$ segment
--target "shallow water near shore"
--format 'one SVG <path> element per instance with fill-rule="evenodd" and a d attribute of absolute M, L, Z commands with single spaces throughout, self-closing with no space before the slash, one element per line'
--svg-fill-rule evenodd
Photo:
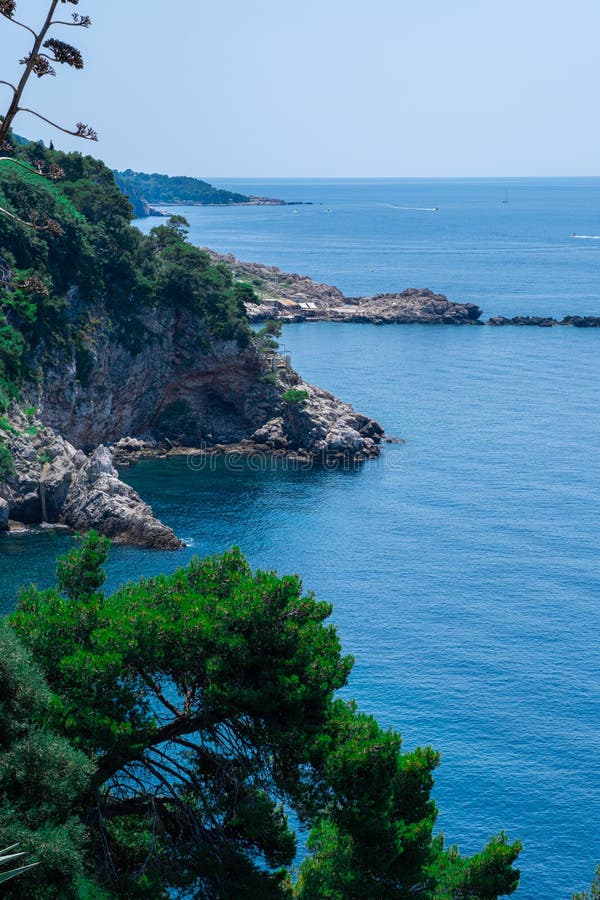
<path fill-rule="evenodd" d="M 191 558 L 238 544 L 255 566 L 302 574 L 306 588 L 332 603 L 345 650 L 357 656 L 347 693 L 381 721 L 402 731 L 407 747 L 430 743 L 443 753 L 434 794 L 440 808 L 439 828 L 466 853 L 475 851 L 500 827 L 524 842 L 518 900 L 565 900 L 589 883 L 598 860 L 600 754 L 597 634 L 600 627 L 600 375 L 598 330 L 322 324 L 286 325 L 281 340 L 304 376 L 372 415 L 406 444 L 385 446 L 382 458 L 356 470 L 304 471 L 269 461 L 263 465 L 179 459 L 145 462 L 121 473 L 190 546 L 175 554 L 114 547 L 109 566 L 108 589 L 127 579 L 174 569 Z M 272 245 L 270 215 L 334 217 L 316 207 L 228 209 L 186 211 L 195 241 L 336 282 L 350 293 L 422 284 L 443 290 L 422 271 L 397 285 L 357 264 L 364 225 L 357 211 L 372 203 L 355 198 L 356 253 L 341 230 L 327 251 L 327 225 L 317 231 L 311 263 L 308 224 L 295 243 Z M 477 293 L 469 260 L 478 257 L 475 243 L 447 275 L 461 277 L 473 294 L 450 297 L 480 303 L 488 314 L 600 312 L 597 243 L 587 241 L 578 264 L 565 237 L 563 251 L 521 252 L 531 260 L 532 302 L 509 285 L 503 305 L 494 301 L 492 272 Z M 68 535 L 35 533 L 0 539 L 0 605 L 11 608 L 18 585 L 29 579 L 50 584 L 55 555 L 73 544 Z M 575 179 L 531 203 L 554 206 L 549 222 L 596 234 L 590 210 L 585 226 L 579 227 L 589 196 Z M 310 199 L 311 194 L 290 183 L 289 199 Z M 510 272 L 505 252 L 496 256 L 498 271 Z M 349 264 L 348 285 L 332 276 Z M 252 192 L 277 194 L 276 186 L 261 185 Z M 407 205 L 436 205 L 430 196 L 417 204 L 415 195 Z M 493 251 L 485 233 L 483 256 Z M 533 235 L 535 215 L 523 229 Z"/>

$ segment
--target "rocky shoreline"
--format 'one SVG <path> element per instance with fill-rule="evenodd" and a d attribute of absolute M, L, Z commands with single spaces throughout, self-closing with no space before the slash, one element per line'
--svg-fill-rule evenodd
<path fill-rule="evenodd" d="M 567 326 L 582 328 L 591 328 L 600 327 L 600 317 L 594 316 L 585 316 L 569 315 L 559 320 L 552 317 L 526 316 L 517 316 L 510 318 L 500 316 L 492 317 L 482 324 L 493 326 L 525 326 L 544 327 Z"/>
<path fill-rule="evenodd" d="M 531 316 L 516 316 L 511 318 L 496 316 L 482 321 L 483 310 L 475 304 L 453 302 L 445 296 L 424 288 L 410 288 L 399 292 L 378 294 L 368 297 L 347 297 L 335 286 L 316 282 L 305 276 L 284 272 L 276 267 L 241 261 L 230 254 L 223 255 L 204 247 L 214 263 L 222 263 L 231 268 L 238 279 L 250 283 L 260 298 L 260 304 L 246 304 L 249 319 L 258 322 L 272 319 L 284 322 L 346 322 L 380 324 L 442 324 L 447 325 L 532 326 L 547 327 L 560 326 L 583 327 L 600 327 L 600 317 L 569 315 L 560 320 L 551 317 Z"/>
<path fill-rule="evenodd" d="M 76 360 L 41 347 L 39 359 L 30 361 L 38 379 L 24 386 L 22 401 L 1 420 L 2 438 L 15 464 L 0 486 L 0 533 L 37 525 L 84 531 L 94 528 L 118 542 L 162 549 L 179 549 L 183 544 L 170 528 L 159 521 L 142 498 L 119 478 L 117 469 L 147 458 L 224 456 L 228 459 L 254 455 L 286 458 L 301 467 L 355 465 L 377 456 L 387 438 L 381 426 L 328 392 L 304 382 L 287 357 L 258 336 L 248 347 L 209 338 L 201 321 L 187 310 L 147 309 L 136 322 L 143 340 L 129 347 L 100 314 L 85 325 L 89 370 L 82 380 Z M 600 327 L 600 317 L 567 316 L 560 320 L 537 316 L 493 317 L 482 323 L 478 305 L 457 303 L 423 288 L 365 298 L 347 298 L 337 288 L 267 266 L 243 262 L 210 251 L 211 259 L 233 268 L 236 278 L 249 282 L 261 296 L 261 303 L 247 306 L 250 320 L 328 321 L 556 327 Z"/>
<path fill-rule="evenodd" d="M 14 469 L 0 486 L 0 533 L 32 525 L 64 526 L 80 532 L 93 528 L 119 542 L 161 549 L 177 549 L 183 545 L 171 529 L 159 521 L 139 495 L 119 478 L 116 466 L 130 465 L 138 459 L 179 455 L 258 454 L 285 457 L 304 466 L 359 464 L 378 455 L 385 436 L 381 426 L 328 392 L 304 382 L 292 366 L 289 358 L 260 343 L 241 348 L 234 342 L 203 341 L 203 325 L 193 314 L 173 309 L 149 310 L 138 322 L 145 335 L 144 346 L 129 350 L 98 316 L 87 334 L 91 370 L 84 384 L 78 377 L 76 360 L 46 353 L 39 380 L 24 387 L 22 405 L 14 406 L 3 422 L 3 439 L 14 460 Z"/>

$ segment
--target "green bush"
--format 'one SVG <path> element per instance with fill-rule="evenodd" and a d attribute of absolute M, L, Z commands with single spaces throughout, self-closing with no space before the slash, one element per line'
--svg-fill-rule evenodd
<path fill-rule="evenodd" d="M 0 419 L 0 430 L 4 431 L 15 436 L 18 436 L 20 432 L 17 428 L 16 429 L 4 415 Z"/>
<path fill-rule="evenodd" d="M 6 481 L 15 471 L 14 459 L 12 453 L 4 442 L 0 442 L 0 483 Z"/>
<path fill-rule="evenodd" d="M 307 391 L 303 389 L 288 389 L 282 396 L 282 400 L 290 404 L 303 405 L 307 402 L 309 395 Z"/>

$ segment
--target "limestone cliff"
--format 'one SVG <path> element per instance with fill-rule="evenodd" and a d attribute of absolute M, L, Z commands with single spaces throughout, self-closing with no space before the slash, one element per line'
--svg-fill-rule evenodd
<path fill-rule="evenodd" d="M 157 521 L 138 495 L 118 479 L 107 445 L 116 445 L 115 459 L 119 462 L 128 457 L 127 450 L 142 448 L 143 453 L 129 453 L 129 457 L 201 448 L 213 452 L 233 446 L 246 452 L 284 453 L 318 464 L 340 459 L 361 461 L 378 454 L 383 428 L 324 390 L 306 384 L 291 366 L 290 360 L 273 349 L 260 349 L 257 342 L 241 348 L 236 341 L 215 341 L 206 333 L 201 320 L 188 311 L 160 308 L 147 310 L 138 320 L 136 334 L 125 338 L 109 320 L 97 315 L 86 322 L 85 367 L 81 366 L 82 348 L 49 350 L 41 344 L 32 363 L 39 376 L 24 386 L 22 402 L 10 412 L 11 427 L 5 438 L 13 454 L 16 470 L 0 489 L 0 531 L 6 518 L 28 523 L 61 523 L 82 531 L 94 527 L 119 541 L 170 549 L 181 545 L 171 530 Z M 21 411 L 27 405 L 30 411 L 28 419 Z"/>
<path fill-rule="evenodd" d="M 191 312 L 157 308 L 138 319 L 143 340 L 128 348 L 110 326 L 98 323 L 88 336 L 89 365 L 84 384 L 78 376 L 76 358 L 65 359 L 63 353 L 48 354 L 37 384 L 31 384 L 25 393 L 29 402 L 38 409 L 42 421 L 80 449 L 88 450 L 102 443 L 114 443 L 126 435 L 191 447 L 231 444 L 245 440 L 261 444 L 265 426 L 274 419 L 282 419 L 281 439 L 289 451 L 305 453 L 315 458 L 325 454 L 344 452 L 365 458 L 376 454 L 382 430 L 328 393 L 304 383 L 291 366 L 290 360 L 269 349 L 263 352 L 253 344 L 242 348 L 234 341 L 210 341 L 200 321 Z M 300 391 L 300 396 L 287 400 L 290 391 Z M 340 433 L 352 438 L 340 443 Z"/>

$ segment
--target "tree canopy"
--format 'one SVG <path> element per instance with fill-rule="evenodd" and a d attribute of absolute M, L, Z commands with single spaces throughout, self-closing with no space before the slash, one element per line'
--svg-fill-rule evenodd
<path fill-rule="evenodd" d="M 145 334 L 140 318 L 152 306 L 184 306 L 204 323 L 205 338 L 233 340 L 245 346 L 251 338 L 243 301 L 248 299 L 248 286 L 240 286 L 226 267 L 212 265 L 207 254 L 186 242 L 185 228 L 161 225 L 146 237 L 130 224 L 132 212 L 129 202 L 117 188 L 111 171 L 101 162 L 89 156 L 50 150 L 40 143 L 18 144 L 10 157 L 0 159 L 0 205 L 11 214 L 0 216 L 0 407 L 7 407 L 27 373 L 28 362 L 37 347 L 57 347 L 84 360 L 90 320 L 110 322 L 123 342 L 134 348 Z M 55 180 L 38 174 L 38 170 L 61 172 Z"/>
<path fill-rule="evenodd" d="M 26 853 L 26 861 L 38 861 L 39 866 L 2 886 L 2 896 L 9 898 L 57 898 L 85 896 L 90 884 L 85 873 L 84 846 L 86 842 L 86 832 L 79 811 L 95 768 L 93 761 L 46 724 L 52 715 L 53 696 L 29 652 L 6 624 L 0 624 L 0 831 L 3 847 L 15 844 Z"/>
<path fill-rule="evenodd" d="M 239 193 L 217 188 L 202 180 L 186 176 L 170 176 L 156 173 L 148 174 L 128 169 L 114 173 L 118 185 L 124 193 L 141 196 L 148 204 L 183 204 L 224 205 L 250 202 L 250 197 Z"/>
<path fill-rule="evenodd" d="M 58 565 L 58 588 L 44 591 L 31 587 L 22 596 L 10 624 L 41 667 L 53 694 L 52 726 L 94 769 L 84 796 L 73 800 L 72 811 L 87 828 L 86 865 L 108 896 L 168 898 L 172 891 L 198 898 L 270 897 L 275 898 L 420 898 L 424 900 L 492 900 L 517 888 L 518 872 L 512 865 L 521 847 L 499 834 L 476 856 L 465 859 L 433 833 L 437 811 L 430 794 L 439 755 L 429 747 L 404 752 L 401 737 L 335 694 L 347 681 L 353 660 L 343 655 L 335 628 L 327 622 L 332 607 L 303 592 L 299 578 L 252 570 L 238 549 L 191 564 L 173 574 L 129 583 L 107 597 L 101 590 L 108 543 L 93 533 Z M 291 809 L 310 832 L 308 850 L 296 876 L 293 870 L 298 840 L 286 815 Z"/>

